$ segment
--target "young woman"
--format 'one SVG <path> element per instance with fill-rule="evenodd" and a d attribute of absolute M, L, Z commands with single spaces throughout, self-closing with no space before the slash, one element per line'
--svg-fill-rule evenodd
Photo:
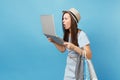
<path fill-rule="evenodd" d="M 62 19 L 62 23 L 64 35 L 63 37 L 64 43 L 65 44 L 61 45 L 57 43 L 53 40 L 50 38 L 47 39 L 54 44 L 59 51 L 63 52 L 67 49 L 68 51 L 67 62 L 65 71 L 64 80 L 76 80 L 75 74 L 77 59 L 79 55 L 82 55 L 83 49 L 83 47 L 85 51 L 86 49 L 86 56 L 89 60 L 90 59 L 92 55 L 90 47 L 90 43 L 84 31 L 83 31 L 79 29 L 78 28 L 78 23 L 80 20 L 80 15 L 78 11 L 74 8 L 72 8 L 67 11 L 63 11 Z"/>

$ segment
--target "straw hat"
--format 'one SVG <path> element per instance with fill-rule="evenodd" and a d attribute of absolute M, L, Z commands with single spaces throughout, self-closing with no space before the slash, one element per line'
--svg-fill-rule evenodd
<path fill-rule="evenodd" d="M 67 11 L 63 11 L 63 13 L 66 12 L 70 13 L 73 17 L 75 20 L 76 22 L 77 20 L 77 24 L 79 22 L 81 17 L 80 18 L 80 14 L 75 8 L 71 8 Z"/>

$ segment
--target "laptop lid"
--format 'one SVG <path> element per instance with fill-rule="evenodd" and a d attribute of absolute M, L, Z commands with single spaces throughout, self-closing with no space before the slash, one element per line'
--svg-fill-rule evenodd
<path fill-rule="evenodd" d="M 56 36 L 55 32 L 55 28 L 53 15 L 41 15 L 40 17 L 42 25 L 42 29 L 45 36 L 49 38 L 52 38 L 55 42 L 59 44 L 63 44 L 64 42 L 62 39 L 57 36 Z"/>
<path fill-rule="evenodd" d="M 49 35 L 51 35 L 55 36 L 55 34 L 56 36 L 55 31 L 54 19 L 53 15 L 41 15 L 40 17 L 42 26 L 42 30 L 44 34 Z"/>

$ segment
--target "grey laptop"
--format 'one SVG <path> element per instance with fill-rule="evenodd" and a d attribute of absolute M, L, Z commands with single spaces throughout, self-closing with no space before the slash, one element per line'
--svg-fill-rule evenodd
<path fill-rule="evenodd" d="M 64 41 L 60 38 L 57 36 L 56 37 L 55 28 L 53 15 L 42 15 L 40 16 L 42 27 L 42 28 L 44 35 L 48 37 L 48 38 L 52 38 L 53 40 L 59 44 L 63 44 Z"/>

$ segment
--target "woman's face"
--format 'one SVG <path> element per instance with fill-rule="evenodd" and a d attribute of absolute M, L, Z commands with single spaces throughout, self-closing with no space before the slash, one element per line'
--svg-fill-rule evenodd
<path fill-rule="evenodd" d="M 67 13 L 66 12 L 63 16 L 62 22 L 65 29 L 70 29 L 71 25 L 71 18 L 69 14 Z"/>

